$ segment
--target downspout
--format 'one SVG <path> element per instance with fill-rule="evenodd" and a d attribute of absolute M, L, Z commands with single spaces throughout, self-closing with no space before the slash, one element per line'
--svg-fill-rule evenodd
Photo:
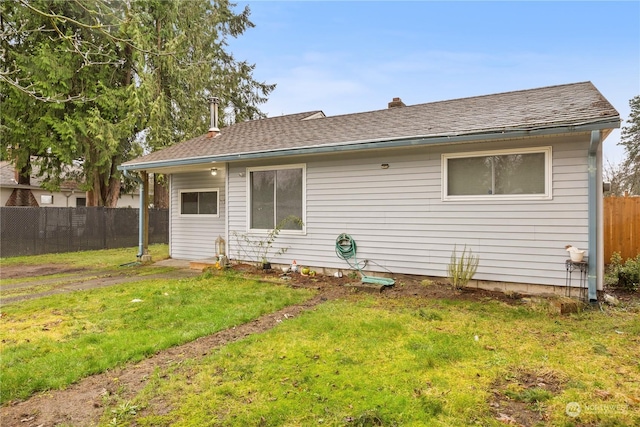
<path fill-rule="evenodd" d="M 128 178 L 133 180 L 139 184 L 139 250 L 136 258 L 140 259 L 144 254 L 143 231 L 144 224 L 143 223 L 143 211 L 145 198 L 144 195 L 144 182 L 138 177 L 129 174 L 129 172 L 127 169 L 123 169 L 123 175 Z"/>
<path fill-rule="evenodd" d="M 598 257 L 598 242 L 597 238 L 598 232 L 598 218 L 597 181 L 597 155 L 599 146 L 601 142 L 601 132 L 598 130 L 592 130 L 588 154 L 588 253 L 589 257 L 588 270 L 588 297 L 590 302 L 597 302 L 597 273 L 599 260 Z"/>
<path fill-rule="evenodd" d="M 229 186 L 230 168 L 229 163 L 225 163 L 225 198 L 224 196 L 225 204 L 225 241 L 226 245 L 225 252 L 228 261 L 230 258 L 230 243 L 229 216 Z"/>

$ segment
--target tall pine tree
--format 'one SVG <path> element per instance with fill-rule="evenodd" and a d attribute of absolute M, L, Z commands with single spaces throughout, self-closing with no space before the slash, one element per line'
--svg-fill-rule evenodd
<path fill-rule="evenodd" d="M 237 14 L 232 11 L 233 5 L 225 0 L 210 2 L 205 0 L 188 2 L 188 7 L 184 2 L 142 1 L 132 3 L 133 15 L 138 19 L 136 27 L 146 30 L 130 34 L 134 43 L 148 51 L 154 51 L 156 55 L 147 55 L 139 75 L 148 99 L 148 120 L 146 128 L 146 142 L 148 150 L 156 150 L 204 133 L 209 128 L 208 97 L 215 95 L 222 100 L 221 124 L 258 118 L 263 116 L 257 106 L 266 101 L 266 97 L 276 86 L 255 81 L 252 76 L 254 66 L 236 60 L 226 49 L 228 37 L 239 37 L 246 29 L 252 27 L 248 8 Z M 154 205 L 158 207 L 166 207 L 167 199 L 166 189 L 161 185 L 161 177 L 155 176 Z"/>
<path fill-rule="evenodd" d="M 30 169 L 29 159 L 36 159 L 48 188 L 56 189 L 72 165 L 80 167 L 79 180 L 89 194 L 88 205 L 116 206 L 122 180 L 117 165 L 145 151 L 155 150 L 205 132 L 208 127 L 207 99 L 212 93 L 221 98 L 227 114 L 221 120 L 238 121 L 262 116 L 259 107 L 275 86 L 255 81 L 252 75 L 254 66 L 237 60 L 226 50 L 228 37 L 239 37 L 251 25 L 248 7 L 238 14 L 233 11 L 234 5 L 226 1 L 192 0 L 188 2 L 153 0 L 114 1 L 110 0 L 16 0 L 2 2 L 0 21 L 1 48 L 0 95 L 3 110 L 2 137 L 2 157 L 14 160 L 17 168 L 26 172 Z"/>
<path fill-rule="evenodd" d="M 633 195 L 640 195 L 640 94 L 629 100 L 631 111 L 626 125 L 622 129 L 620 144 L 625 148 L 625 158 L 622 163 L 622 186 L 624 190 Z"/>

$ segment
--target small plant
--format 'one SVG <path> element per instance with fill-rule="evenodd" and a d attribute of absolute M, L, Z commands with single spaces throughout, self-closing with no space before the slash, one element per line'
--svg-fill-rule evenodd
<path fill-rule="evenodd" d="M 605 283 L 613 287 L 632 291 L 636 291 L 640 286 L 640 254 L 635 257 L 637 258 L 629 258 L 623 265 L 621 256 L 619 252 L 614 252 L 611 258 L 605 277 Z"/>
<path fill-rule="evenodd" d="M 422 286 L 432 286 L 436 284 L 436 282 L 430 279 L 425 279 L 420 282 Z"/>
<path fill-rule="evenodd" d="M 462 253 L 458 259 L 457 250 L 455 246 L 451 256 L 450 263 L 448 267 L 448 273 L 451 283 L 455 289 L 462 289 L 473 277 L 477 269 L 479 262 L 479 256 L 474 256 L 471 249 L 467 250 L 466 244 Z"/>
<path fill-rule="evenodd" d="M 111 410 L 113 416 L 109 424 L 110 426 L 115 427 L 122 424 L 120 423 L 130 416 L 135 416 L 140 408 L 136 405 L 133 405 L 131 401 L 125 401 L 116 408 Z"/>
<path fill-rule="evenodd" d="M 542 388 L 538 387 L 534 387 L 532 388 L 526 388 L 521 390 L 515 391 L 509 390 L 505 391 L 505 395 L 510 398 L 516 401 L 532 404 L 549 400 L 554 397 L 552 393 Z"/>
<path fill-rule="evenodd" d="M 258 267 L 263 268 L 270 268 L 270 256 L 276 257 L 285 254 L 290 247 L 281 247 L 272 253 L 274 249 L 273 245 L 283 228 L 288 224 L 292 223 L 302 227 L 303 223 L 299 217 L 291 215 L 279 222 L 274 229 L 268 231 L 266 235 L 262 235 L 258 236 L 247 233 L 240 233 L 234 232 L 233 234 L 236 240 L 238 250 L 237 254 L 240 259 L 241 253 L 251 260 L 257 263 Z"/>

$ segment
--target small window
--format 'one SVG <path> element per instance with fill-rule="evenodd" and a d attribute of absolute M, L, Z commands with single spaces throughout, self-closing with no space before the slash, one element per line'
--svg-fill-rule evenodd
<path fill-rule="evenodd" d="M 52 195 L 41 195 L 40 198 L 40 204 L 45 205 L 50 205 L 54 203 L 53 198 L 55 197 Z"/>
<path fill-rule="evenodd" d="M 255 168 L 248 171 L 248 188 L 250 205 L 249 210 L 249 228 L 255 230 L 269 230 L 273 229 L 284 220 L 293 216 L 301 219 L 304 224 L 305 200 L 305 167 L 301 165 L 291 165 L 274 168 Z M 303 225 L 294 221 L 287 221 L 282 227 L 283 230 L 303 230 Z"/>
<path fill-rule="evenodd" d="M 206 189 L 204 190 L 185 190 L 180 192 L 180 203 L 181 209 L 180 213 L 183 215 L 205 215 L 218 216 L 218 189 Z"/>
<path fill-rule="evenodd" d="M 76 207 L 85 207 L 86 205 L 86 198 L 84 197 L 77 197 L 76 200 Z"/>
<path fill-rule="evenodd" d="M 543 147 L 534 149 L 497 151 L 472 153 L 448 154 L 443 154 L 443 200 L 474 200 L 483 199 L 487 200 L 506 199 L 551 199 L 551 147 Z"/>

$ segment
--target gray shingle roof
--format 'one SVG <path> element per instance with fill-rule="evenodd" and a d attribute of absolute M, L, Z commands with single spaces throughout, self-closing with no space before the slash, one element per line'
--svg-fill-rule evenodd
<path fill-rule="evenodd" d="M 590 81 L 577 83 L 444 101 L 359 113 L 303 120 L 321 111 L 314 111 L 239 123 L 221 129 L 221 133 L 215 138 L 209 138 L 206 134 L 127 162 L 124 166 L 185 159 L 220 157 L 258 152 L 267 153 L 285 150 L 329 146 L 369 141 L 385 141 L 418 137 L 427 138 L 493 133 L 583 125 L 619 119 L 619 114 Z"/>

